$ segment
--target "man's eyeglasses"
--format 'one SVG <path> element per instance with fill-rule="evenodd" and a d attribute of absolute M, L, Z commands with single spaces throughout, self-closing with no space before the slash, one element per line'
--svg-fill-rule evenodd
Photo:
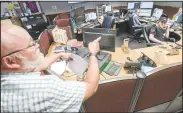
<path fill-rule="evenodd" d="M 5 57 L 13 54 L 24 50 L 34 46 L 38 43 L 34 40 L 31 42 L 34 42 L 30 45 L 29 45 L 25 48 L 18 50 L 17 50 L 6 55 L 2 57 L 1 58 L 1 59 Z"/>

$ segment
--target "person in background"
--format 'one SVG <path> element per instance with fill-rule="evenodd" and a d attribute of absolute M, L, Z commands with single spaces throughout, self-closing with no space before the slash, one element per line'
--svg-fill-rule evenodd
<path fill-rule="evenodd" d="M 62 58 L 67 59 L 71 58 L 71 54 L 67 53 L 58 53 L 45 58 L 39 50 L 39 46 L 28 33 L 27 31 L 20 27 L 15 25 L 5 24 L 1 24 L 1 112 L 78 112 L 83 101 L 87 100 L 89 98 L 97 91 L 99 79 L 99 65 L 96 56 L 100 49 L 99 44 L 100 37 L 94 41 L 90 43 L 88 47 L 91 54 L 89 60 L 89 65 L 87 73 L 86 78 L 83 82 L 75 81 L 65 81 L 61 79 L 54 75 L 49 75 L 41 76 L 41 72 L 49 67 L 53 63 L 62 57 Z"/>
<path fill-rule="evenodd" d="M 149 40 L 155 43 L 165 44 L 165 41 L 169 38 L 169 34 L 170 26 L 168 25 L 166 25 L 167 19 L 166 17 L 160 17 L 158 21 L 157 20 L 157 24 L 151 27 L 149 33 Z"/>
<path fill-rule="evenodd" d="M 135 10 L 132 14 L 133 22 L 134 26 L 136 26 L 141 25 L 141 22 L 139 20 L 139 16 L 140 10 L 139 9 L 135 9 Z"/>

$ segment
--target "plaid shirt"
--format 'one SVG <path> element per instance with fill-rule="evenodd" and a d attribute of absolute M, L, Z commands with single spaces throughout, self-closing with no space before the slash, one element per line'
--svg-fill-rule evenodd
<path fill-rule="evenodd" d="M 57 76 L 53 75 L 40 76 L 41 72 L 33 72 L 29 73 L 1 73 L 1 112 L 78 112 L 82 103 L 85 94 L 86 88 L 85 84 L 82 82 L 68 81 L 64 81 L 58 78 Z"/>

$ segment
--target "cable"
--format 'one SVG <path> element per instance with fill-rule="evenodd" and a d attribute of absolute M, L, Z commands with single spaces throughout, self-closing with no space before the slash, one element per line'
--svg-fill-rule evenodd
<path fill-rule="evenodd" d="M 98 75 L 102 75 L 106 80 L 106 78 L 102 73 L 102 72 Z"/>

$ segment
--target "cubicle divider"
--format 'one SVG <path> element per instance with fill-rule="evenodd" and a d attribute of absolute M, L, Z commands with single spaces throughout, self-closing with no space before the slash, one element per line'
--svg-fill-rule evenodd
<path fill-rule="evenodd" d="M 140 111 L 161 105 L 167 103 L 161 110 L 162 111 L 158 111 L 158 109 L 154 108 L 154 111 L 157 112 L 171 111 L 172 104 L 175 99 L 177 99 L 182 92 L 182 63 L 175 63 L 177 64 L 173 64 L 161 67 L 147 73 L 145 78 L 141 78 L 133 76 L 134 77 L 126 79 L 122 78 L 119 78 L 115 80 L 106 80 L 100 84 L 98 89 L 96 93 L 82 105 L 81 110 L 83 112 L 136 112 Z"/>
<path fill-rule="evenodd" d="M 99 85 L 98 90 L 94 95 L 85 102 L 83 106 L 84 108 L 85 109 L 81 108 L 87 112 L 128 112 L 128 111 L 131 101 L 133 94 L 134 89 L 137 81 L 137 79 L 131 79 L 121 80 L 123 79 L 119 80 L 110 81 L 103 83 Z"/>
<path fill-rule="evenodd" d="M 137 111 L 152 107 L 163 103 L 172 101 L 174 98 L 179 92 L 182 87 L 182 63 L 176 63 L 178 64 L 173 64 L 158 68 L 148 73 L 147 72 L 147 76 L 145 79 L 143 87 L 135 107 L 134 111 Z"/>

